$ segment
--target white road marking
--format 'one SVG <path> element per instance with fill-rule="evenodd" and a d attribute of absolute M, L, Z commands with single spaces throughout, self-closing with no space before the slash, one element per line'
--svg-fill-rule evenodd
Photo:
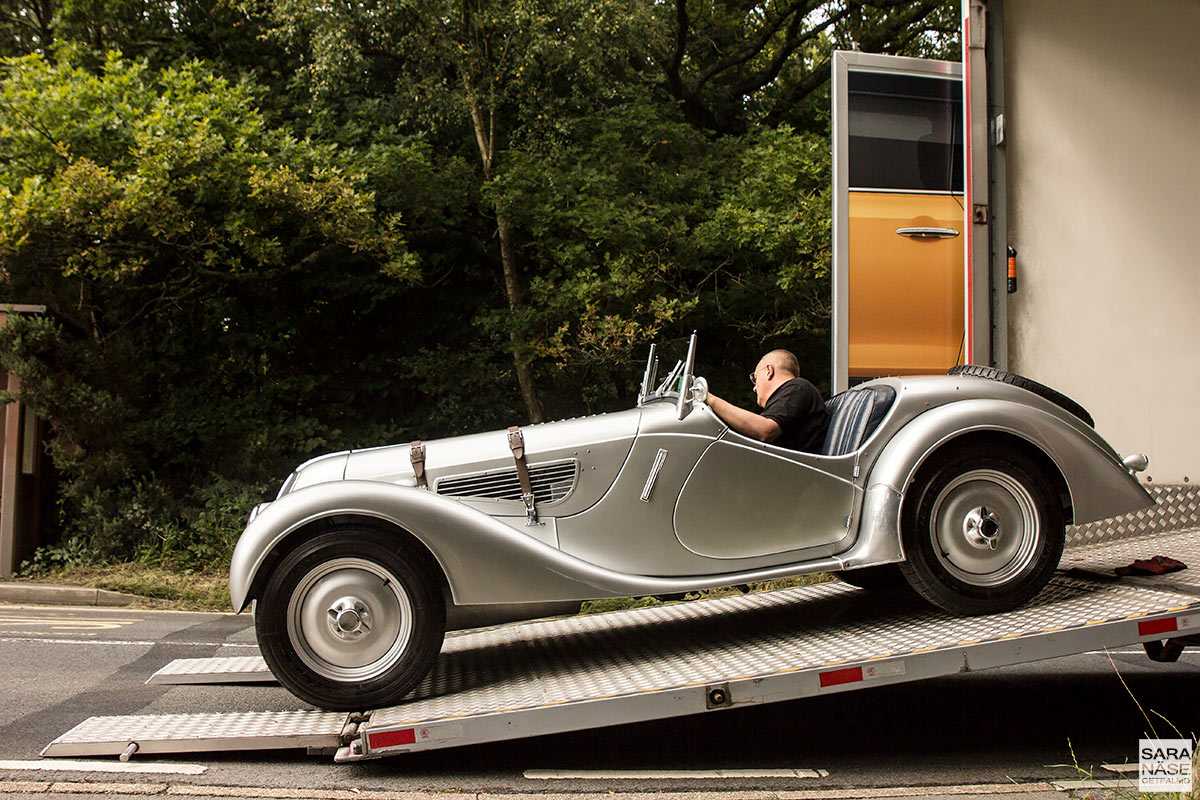
<path fill-rule="evenodd" d="M 101 625 L 118 626 L 136 623 L 144 621 L 136 618 L 100 618 L 78 617 L 9 617 L 0 615 L 0 623 L 19 625 L 74 625 L 79 624 L 90 625 L 94 624 Z"/>
<path fill-rule="evenodd" d="M 128 645 L 147 646 L 160 644 L 160 641 L 146 640 L 89 640 L 54 638 L 30 637 L 0 637 L 0 642 L 28 642 L 47 643 Z M 257 644 L 247 643 L 198 642 L 172 642 L 171 644 L 194 646 L 204 646 L 230 648 L 258 648 Z"/>
<path fill-rule="evenodd" d="M 828 777 L 828 772 L 824 770 L 798 769 L 730 769 L 726 770 L 525 770 L 524 777 L 531 780 L 656 780 L 718 779 L 727 778 L 741 779 L 750 778 L 821 778 Z"/>
<path fill-rule="evenodd" d="M 207 766 L 196 764 L 179 763 L 94 761 L 53 759 L 55 760 L 0 760 L 0 770 L 68 771 L 119 773 L 138 773 L 200 775 L 207 771 Z"/>
<path fill-rule="evenodd" d="M 1099 779 L 1072 781 L 1070 780 L 1050 782 L 1054 789 L 1061 791 L 1071 791 L 1087 789 L 1114 789 L 1137 790 L 1137 783 L 1124 778 L 1116 779 Z"/>
<path fill-rule="evenodd" d="M 1087 651 L 1083 654 L 1090 655 L 1145 655 L 1144 648 L 1139 647 L 1135 649 L 1127 649 L 1099 650 Z M 1187 650 L 1186 648 L 1180 656 L 1195 656 L 1200 655 L 1200 650 Z"/>
<path fill-rule="evenodd" d="M 1119 773 L 1138 772 L 1139 770 L 1139 764 L 1135 763 L 1131 764 L 1127 763 L 1121 764 L 1114 764 L 1107 763 L 1100 765 L 1105 769 L 1110 771 Z"/>

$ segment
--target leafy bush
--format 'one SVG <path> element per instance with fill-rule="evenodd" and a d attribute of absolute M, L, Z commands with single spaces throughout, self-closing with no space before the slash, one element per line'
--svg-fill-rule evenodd
<path fill-rule="evenodd" d="M 21 381 L 21 398 L 51 424 L 49 455 L 61 475 L 62 513 L 70 556 L 201 564 L 229 558 L 230 543 L 251 507 L 298 459 L 380 431 L 377 421 L 358 422 L 358 409 L 376 400 L 374 387 L 346 352 L 363 352 L 373 324 L 391 313 L 374 310 L 417 275 L 394 214 L 378 214 L 363 175 L 343 170 L 337 148 L 314 145 L 268 125 L 255 108 L 262 91 L 247 83 L 232 83 L 194 61 L 159 72 L 110 52 L 99 72 L 33 55 L 0 63 L 0 135 L 6 157 L 0 170 L 0 276 L 7 299 L 44 302 L 48 316 L 13 319 L 0 333 L 0 359 Z M 345 326 L 347 308 L 361 323 Z"/>

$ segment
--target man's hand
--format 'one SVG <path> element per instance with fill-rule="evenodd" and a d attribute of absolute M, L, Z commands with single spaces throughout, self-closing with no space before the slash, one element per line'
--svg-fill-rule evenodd
<path fill-rule="evenodd" d="M 719 418 L 737 432 L 748 437 L 764 442 L 772 442 L 781 435 L 782 430 L 778 423 L 759 414 L 736 406 L 709 392 L 706 403 Z"/>

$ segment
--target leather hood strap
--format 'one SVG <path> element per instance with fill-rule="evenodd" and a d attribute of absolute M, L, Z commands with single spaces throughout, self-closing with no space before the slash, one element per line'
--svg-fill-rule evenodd
<path fill-rule="evenodd" d="M 508 430 L 508 443 L 512 452 L 526 510 L 529 525 L 537 524 L 537 514 L 535 504 L 535 497 L 532 486 L 529 471 L 525 459 L 525 447 L 523 435 L 518 426 L 511 426 Z"/>
<path fill-rule="evenodd" d="M 416 440 L 411 443 L 410 450 L 410 459 L 413 469 L 417 487 L 420 488 L 428 489 L 428 485 L 425 472 L 425 447 L 420 440 Z"/>

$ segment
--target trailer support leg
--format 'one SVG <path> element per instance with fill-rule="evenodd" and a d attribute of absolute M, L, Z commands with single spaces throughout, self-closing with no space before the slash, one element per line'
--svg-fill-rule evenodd
<path fill-rule="evenodd" d="M 1171 663 L 1176 662 L 1184 649 L 1188 645 L 1200 645 L 1200 637 L 1179 637 L 1161 641 L 1149 641 L 1143 643 L 1146 654 L 1153 661 L 1161 663 Z"/>

